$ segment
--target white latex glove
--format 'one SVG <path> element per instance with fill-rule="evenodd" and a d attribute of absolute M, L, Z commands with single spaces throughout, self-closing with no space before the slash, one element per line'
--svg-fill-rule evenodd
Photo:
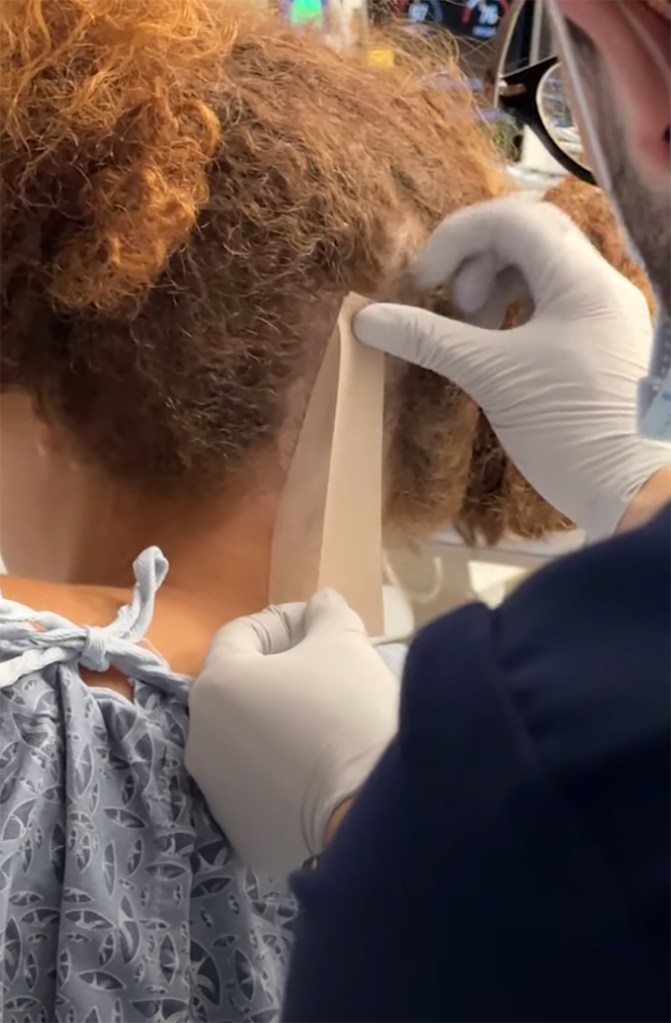
<path fill-rule="evenodd" d="M 326 827 L 335 809 L 361 787 L 397 728 L 399 684 L 371 645 L 360 619 L 337 593 L 326 590 L 316 595 L 308 604 L 282 605 L 233 622 L 218 631 L 190 695 L 190 728 L 186 751 L 186 766 L 200 786 L 212 812 L 243 862 L 261 873 L 286 874 L 323 850 Z"/>
<path fill-rule="evenodd" d="M 455 381 L 482 408 L 508 454 L 537 491 L 595 539 L 612 534 L 638 489 L 658 470 L 671 463 L 671 448 L 636 436 L 636 393 L 638 380 L 646 374 L 653 329 L 642 293 L 608 264 L 567 216 L 550 204 L 529 201 L 529 197 L 511 197 L 474 206 L 447 217 L 422 250 L 414 269 L 419 284 L 429 289 L 450 281 L 453 303 L 473 322 L 499 325 L 511 296 L 511 266 L 521 272 L 533 301 L 533 317 L 523 326 L 505 331 L 468 325 L 411 307 L 379 304 L 369 306 L 356 317 L 354 329 L 360 341 Z"/>

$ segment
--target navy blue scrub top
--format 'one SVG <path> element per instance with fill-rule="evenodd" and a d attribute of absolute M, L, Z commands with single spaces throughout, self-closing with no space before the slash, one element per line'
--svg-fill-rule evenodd
<path fill-rule="evenodd" d="M 472 604 L 438 620 L 421 633 L 410 651 L 403 682 L 400 730 L 314 872 L 302 872 L 293 882 L 302 907 L 283 1016 L 290 1023 L 397 1021 L 562 1021 L 669 1021 L 669 915 L 671 595 L 671 512 L 668 508 L 644 528 L 560 560 L 533 576 L 496 611 Z"/>

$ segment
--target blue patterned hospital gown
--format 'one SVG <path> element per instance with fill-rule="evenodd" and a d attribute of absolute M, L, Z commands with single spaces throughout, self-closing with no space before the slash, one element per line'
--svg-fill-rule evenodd
<path fill-rule="evenodd" d="M 265 1022 L 278 1017 L 294 913 L 293 903 L 281 886 L 250 874 L 237 860 L 184 767 L 188 680 L 171 673 L 161 658 L 138 644 L 151 620 L 155 593 L 168 568 L 160 551 L 151 548 L 137 559 L 133 601 L 105 628 L 81 628 L 52 613 L 37 613 L 7 599 L 0 601 L 0 933 L 5 932 L 0 953 L 0 1019 L 5 1023 L 84 1023 L 235 1021 Z M 134 680 L 134 704 L 111 691 L 86 687 L 77 666 L 100 671 L 112 664 Z"/>

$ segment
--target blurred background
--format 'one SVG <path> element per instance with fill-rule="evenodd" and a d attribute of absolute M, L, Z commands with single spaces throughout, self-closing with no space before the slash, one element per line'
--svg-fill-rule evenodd
<path fill-rule="evenodd" d="M 393 48 L 376 45 L 368 36 L 368 27 L 382 28 L 393 26 L 396 33 L 419 34 L 451 49 L 456 46 L 459 63 L 499 146 L 506 157 L 512 175 L 525 187 L 543 190 L 565 173 L 532 132 L 493 105 L 491 91 L 486 88 L 488 74 L 506 75 L 552 57 L 553 48 L 545 6 L 530 0 L 522 3 L 511 0 L 279 0 L 278 11 L 298 29 L 307 26 L 316 27 L 327 35 L 335 46 L 360 48 L 368 61 L 388 63 L 395 60 Z M 502 53 L 500 28 L 505 17 L 515 7 L 514 30 L 506 38 Z"/>

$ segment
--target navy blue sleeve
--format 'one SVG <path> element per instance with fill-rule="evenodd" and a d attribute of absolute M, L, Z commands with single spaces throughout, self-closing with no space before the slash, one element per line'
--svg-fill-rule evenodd
<path fill-rule="evenodd" d="M 668 510 L 643 530 L 559 561 L 533 577 L 496 613 L 474 604 L 435 622 L 418 637 L 409 655 L 403 685 L 400 730 L 347 817 L 316 871 L 301 873 L 293 882 L 302 907 L 283 1016 L 290 1023 L 397 1021 L 652 1021 L 669 1019 L 669 830 L 671 622 L 671 515 Z"/>

